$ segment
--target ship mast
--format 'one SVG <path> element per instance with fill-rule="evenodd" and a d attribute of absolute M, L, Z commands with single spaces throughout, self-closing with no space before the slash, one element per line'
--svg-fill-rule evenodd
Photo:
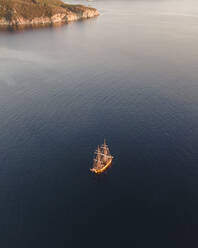
<path fill-rule="evenodd" d="M 104 142 L 101 146 L 98 146 L 95 152 L 96 155 L 93 162 L 93 168 L 89 170 L 96 173 L 101 173 L 109 167 L 112 161 L 113 157 L 112 155 L 111 157 L 110 151 L 107 145 L 105 139 Z"/>
<path fill-rule="evenodd" d="M 96 157 L 95 161 L 96 163 L 96 167 L 99 167 L 97 168 L 101 167 L 101 153 L 99 145 L 96 152 Z"/>
<path fill-rule="evenodd" d="M 107 157 L 108 153 L 108 145 L 107 147 L 106 142 L 104 138 L 104 143 L 102 147 L 103 151 L 103 158 L 104 164 L 108 159 L 108 155 Z"/>

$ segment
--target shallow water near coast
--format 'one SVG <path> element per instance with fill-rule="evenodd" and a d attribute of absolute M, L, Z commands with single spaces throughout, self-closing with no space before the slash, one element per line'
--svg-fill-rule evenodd
<path fill-rule="evenodd" d="M 198 3 L 192 0 L 164 1 L 147 0 L 131 1 L 98 0 L 93 2 L 81 1 L 69 1 L 90 5 L 97 8 L 102 13 L 99 17 L 54 28 L 30 29 L 23 32 L 5 31 L 0 33 L 0 217 L 0 247 L 5 248 L 35 248 L 122 247 L 144 248 L 149 247 L 184 247 L 197 248 L 198 214 L 198 75 L 197 69 L 198 61 Z M 93 153 L 96 147 L 103 142 L 105 137 L 114 159 L 111 167 L 103 175 L 95 176 L 89 170 L 92 165 Z"/>

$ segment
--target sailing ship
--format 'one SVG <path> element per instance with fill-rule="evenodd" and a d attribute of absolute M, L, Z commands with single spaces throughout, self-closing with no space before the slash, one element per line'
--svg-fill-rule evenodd
<path fill-rule="evenodd" d="M 106 141 L 104 139 L 104 144 L 100 146 L 98 146 L 97 150 L 95 152 L 96 155 L 93 161 L 93 168 L 89 169 L 94 173 L 99 174 L 104 172 L 111 164 L 113 159 L 113 157 L 110 153 L 110 151 L 107 144 L 106 145 Z"/>

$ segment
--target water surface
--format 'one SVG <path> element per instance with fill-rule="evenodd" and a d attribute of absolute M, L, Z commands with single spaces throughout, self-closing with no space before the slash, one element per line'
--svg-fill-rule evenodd
<path fill-rule="evenodd" d="M 89 4 L 99 9 L 101 13 L 100 17 L 70 24 L 57 28 L 35 29 L 19 32 L 0 32 L 0 221 L 0 243 L 2 248 L 86 247 L 197 247 L 198 217 L 197 213 L 198 205 L 198 70 L 198 4 L 191 0 L 175 1 L 171 0 L 107 1 L 98 0 L 90 3 L 83 1 L 79 3 Z M 112 167 L 103 176 L 95 177 L 88 171 L 92 164 L 93 152 L 98 144 L 102 143 L 105 137 L 115 158 Z"/>

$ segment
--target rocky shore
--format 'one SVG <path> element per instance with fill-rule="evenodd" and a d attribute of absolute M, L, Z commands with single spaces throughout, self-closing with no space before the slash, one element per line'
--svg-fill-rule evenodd
<path fill-rule="evenodd" d="M 81 5 L 70 5 L 66 4 L 61 1 L 57 0 L 0 0 L 0 26 L 9 26 L 14 27 L 24 25 L 34 25 L 66 23 L 83 19 L 95 17 L 99 15 L 99 12 L 94 8 L 88 7 Z"/>

